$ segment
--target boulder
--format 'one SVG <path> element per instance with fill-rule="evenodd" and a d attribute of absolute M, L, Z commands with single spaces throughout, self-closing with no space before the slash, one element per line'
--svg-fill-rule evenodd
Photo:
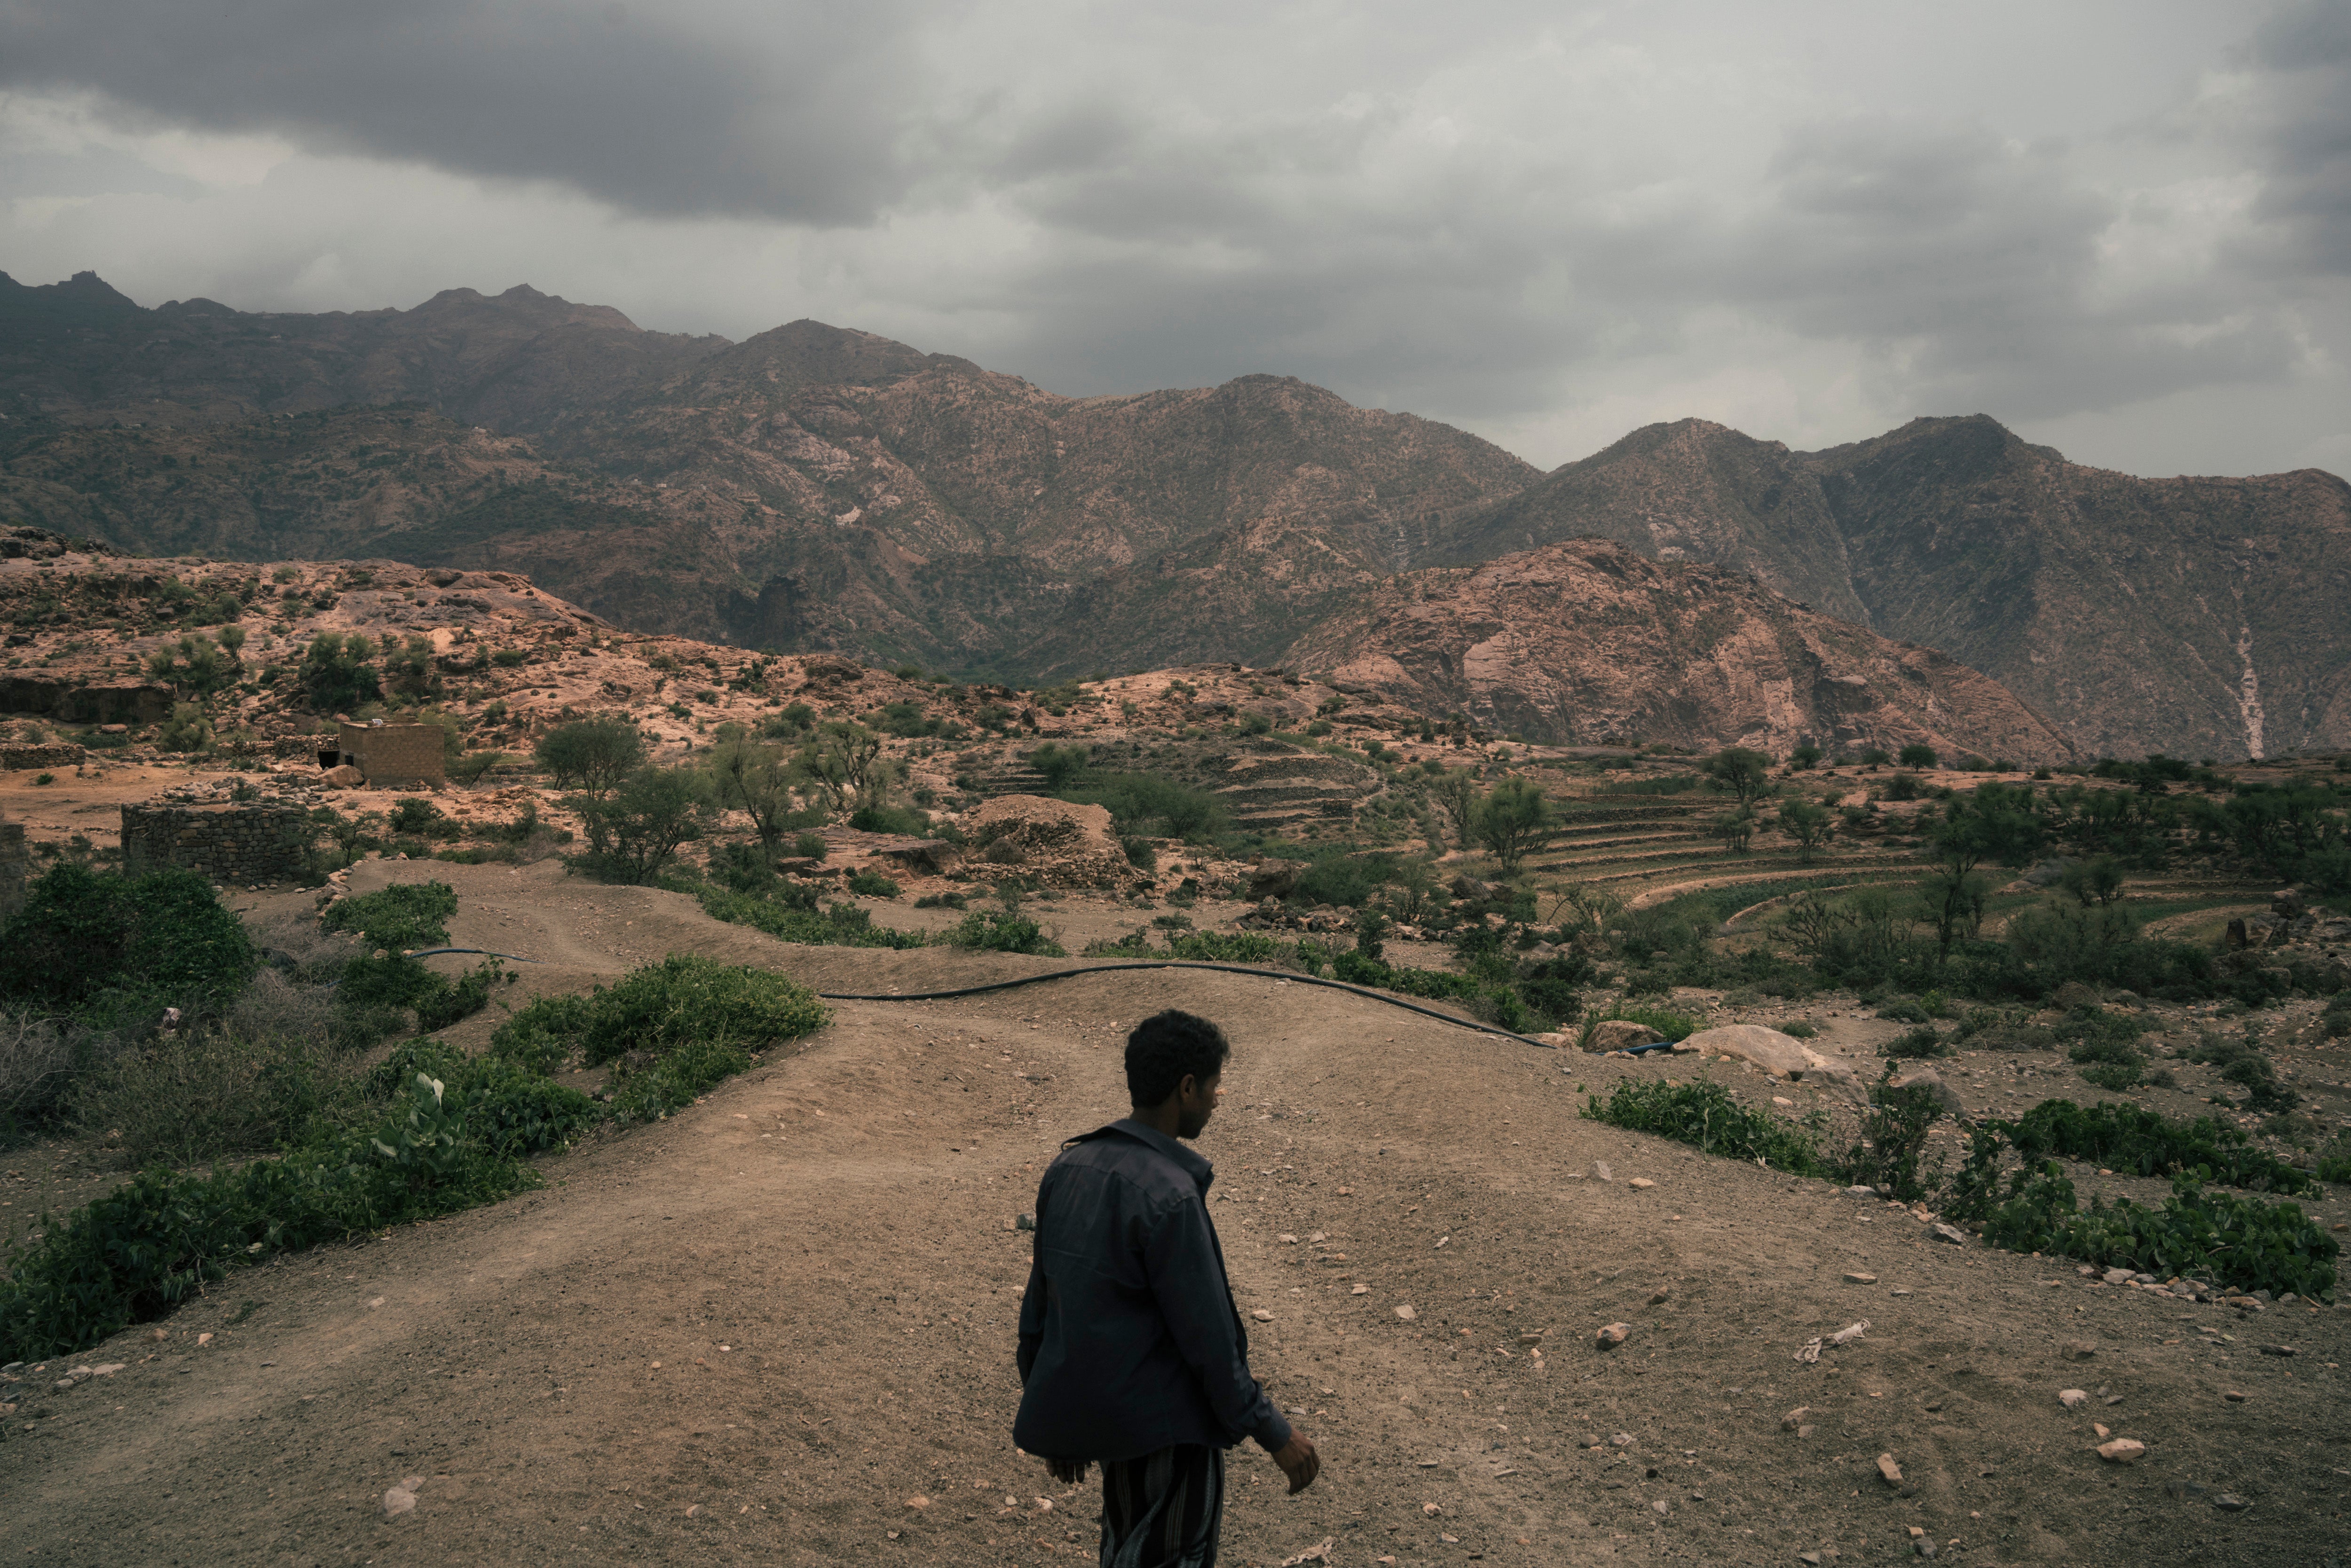
<path fill-rule="evenodd" d="M 1959 1096 L 1933 1069 L 1920 1067 L 1899 1073 L 1889 1082 L 1889 1087 L 1896 1089 L 1920 1088 L 1929 1090 L 1943 1112 L 1956 1118 L 1964 1119 L 1968 1113 Z"/>
<path fill-rule="evenodd" d="M 1448 884 L 1448 892 L 1457 899 L 1473 902 L 1486 902 L 1495 897 L 1495 889 L 1489 884 L 1465 873 L 1456 873 Z"/>
<path fill-rule="evenodd" d="M 1664 1039 L 1661 1033 L 1648 1025 L 1627 1019 L 1608 1019 L 1596 1024 L 1583 1048 L 1594 1053 L 1623 1050 L 1656 1043 Z"/>
<path fill-rule="evenodd" d="M 1246 894 L 1249 899 L 1260 902 L 1286 898 L 1295 888 L 1303 867 L 1301 862 L 1285 860 L 1266 860 L 1254 864 L 1247 873 Z"/>
<path fill-rule="evenodd" d="M 321 781 L 329 788 L 349 788 L 360 786 L 364 782 L 364 776 L 357 767 L 348 764 L 343 764 L 326 770 L 321 777 Z"/>
<path fill-rule="evenodd" d="M 2076 1008 L 2095 1005 L 2098 1000 L 2097 993 L 2086 985 L 2077 981 L 2068 981 L 2059 987 L 2051 998 L 2051 1005 L 2058 1009 L 2069 1011 Z"/>
<path fill-rule="evenodd" d="M 1834 1086 L 1852 1095 L 1861 1093 L 1859 1080 L 1852 1068 L 1777 1030 L 1755 1025 L 1729 1025 L 1694 1033 L 1678 1049 L 1743 1061 L 1773 1076 Z"/>

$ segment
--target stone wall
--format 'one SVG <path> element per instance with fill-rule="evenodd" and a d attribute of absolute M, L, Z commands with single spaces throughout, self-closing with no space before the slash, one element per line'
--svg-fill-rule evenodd
<path fill-rule="evenodd" d="M 47 677 L 0 675 L 0 712 L 26 714 L 70 723 L 158 724 L 170 717 L 174 699 L 172 687 L 152 685 L 88 685 Z"/>
<path fill-rule="evenodd" d="M 0 822 L 0 918 L 5 918 L 24 907 L 31 877 L 30 856 L 26 839 L 26 830 L 22 824 Z"/>
<path fill-rule="evenodd" d="M 79 767 L 85 760 L 84 748 L 78 745 L 18 746 L 0 747 L 0 770 L 28 770 Z"/>
<path fill-rule="evenodd" d="M 339 732 L 340 763 L 358 767 L 369 783 L 379 787 L 439 781 L 445 779 L 444 731 L 437 726 L 424 723 L 363 725 L 343 722 Z"/>
<path fill-rule="evenodd" d="M 230 884 L 268 883 L 294 879 L 303 871 L 314 828 L 300 807 L 272 805 L 189 807 L 126 804 L 121 807 L 121 841 L 126 871 L 136 875 L 170 866 L 187 867 Z"/>

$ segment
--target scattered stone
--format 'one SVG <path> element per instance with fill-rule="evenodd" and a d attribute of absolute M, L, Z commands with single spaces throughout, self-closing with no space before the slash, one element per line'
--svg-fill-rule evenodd
<path fill-rule="evenodd" d="M 1793 1431 L 1798 1429 L 1802 1423 L 1802 1417 L 1809 1414 L 1809 1406 L 1801 1406 L 1787 1413 L 1782 1417 L 1781 1424 L 1782 1431 Z"/>
<path fill-rule="evenodd" d="M 2197 1500 L 2210 1496 L 2211 1490 L 2201 1483 L 2175 1479 L 2165 1483 L 2165 1492 L 2175 1500 Z"/>
<path fill-rule="evenodd" d="M 1842 1189 L 1844 1196 L 1865 1199 L 1875 1199 L 1879 1196 L 1874 1187 L 1857 1185 Z"/>
<path fill-rule="evenodd" d="M 1613 1182 L 1614 1177 L 1609 1165 L 1604 1161 L 1594 1161 L 1593 1168 L 1594 1178 L 1604 1183 Z"/>
<path fill-rule="evenodd" d="M 1877 1283 L 1877 1278 L 1875 1274 L 1862 1271 L 1847 1271 L 1843 1276 L 1844 1282 L 1866 1285 Z"/>
<path fill-rule="evenodd" d="M 1518 1337 L 1518 1343 L 1523 1346 L 1532 1346 L 1539 1345 L 1543 1336 L 1542 1331 L 1521 1333 Z"/>
<path fill-rule="evenodd" d="M 2279 1344 L 2259 1346 L 2259 1353 L 2266 1356 L 2290 1358 L 2297 1355 L 2295 1347 Z"/>
<path fill-rule="evenodd" d="M 2061 1347 L 2061 1353 L 2066 1359 L 2078 1362 L 2089 1360 L 2096 1354 L 2096 1345 L 2085 1341 L 2074 1340 L 2065 1342 Z"/>
<path fill-rule="evenodd" d="M 1628 1433 L 1619 1431 L 1610 1438 L 1613 1445 L 1621 1448 L 1628 1448 L 1635 1445 L 1635 1439 Z"/>
<path fill-rule="evenodd" d="M 1362 1295 L 1371 1293 L 1371 1289 L 1367 1284 L 1358 1283 L 1353 1286 L 1350 1292 L 1351 1295 Z"/>
<path fill-rule="evenodd" d="M 2134 1464 L 2146 1453 L 2146 1445 L 2137 1440 L 2126 1437 L 2117 1437 L 2098 1446 L 2095 1450 L 2102 1458 L 2109 1462 L 2120 1464 Z"/>
<path fill-rule="evenodd" d="M 1889 1452 L 1879 1456 L 1876 1462 L 1876 1469 L 1883 1479 L 1888 1484 L 1898 1486 L 1903 1482 L 1904 1477 L 1900 1467 Z"/>
<path fill-rule="evenodd" d="M 2119 1285 L 2135 1278 L 2134 1271 L 2128 1269 L 2114 1268 L 2106 1270 L 2102 1276 L 2104 1282 L 2109 1285 Z"/>
<path fill-rule="evenodd" d="M 2232 1493 L 2221 1492 L 2213 1500 L 2213 1506 L 2224 1511 L 2236 1512 L 2244 1511 L 2252 1506 L 2250 1502 Z"/>
<path fill-rule="evenodd" d="M 1627 1185 L 1634 1190 L 1647 1190 L 1652 1188 L 1657 1184 L 1652 1179 L 1636 1177 L 1630 1180 Z"/>
<path fill-rule="evenodd" d="M 1669 1504 L 1665 1500 L 1654 1500 L 1650 1505 L 1653 1511 L 1661 1515 L 1668 1514 L 1669 1511 Z"/>
<path fill-rule="evenodd" d="M 1015 1217 L 1014 1223 L 1015 1230 L 1033 1233 L 1037 1228 L 1037 1219 L 1034 1212 L 1023 1212 Z"/>
<path fill-rule="evenodd" d="M 2068 1409 L 2076 1408 L 2085 1403 L 2089 1396 L 2085 1391 L 2079 1389 L 2065 1389 L 2060 1391 L 2057 1396 L 2062 1406 Z"/>
<path fill-rule="evenodd" d="M 2094 1434 L 2098 1437 L 2104 1439 L 2111 1436 L 2109 1429 L 2102 1424 L 2093 1422 Z"/>
<path fill-rule="evenodd" d="M 1661 1286 L 1655 1290 L 1648 1298 L 1647 1304 L 1653 1306 L 1661 1304 L 1669 1299 L 1671 1294 L 1670 1288 Z"/>
<path fill-rule="evenodd" d="M 907 1499 L 905 1504 L 907 1508 L 919 1510 L 928 1508 L 931 1504 L 931 1500 L 925 1496 L 916 1495 Z"/>
<path fill-rule="evenodd" d="M 386 1517 L 396 1517 L 412 1511 L 416 1504 L 416 1490 L 424 1484 L 424 1478 L 413 1476 L 404 1479 L 383 1494 L 382 1506 Z"/>
<path fill-rule="evenodd" d="M 1395 1310 L 1395 1315 L 1402 1321 L 1410 1322 L 1416 1320 L 1416 1310 L 1409 1304 L 1398 1305 Z"/>
<path fill-rule="evenodd" d="M 2231 1389 L 2223 1391 L 2223 1397 L 2225 1401 L 2232 1403 L 2242 1403 L 2248 1400 L 2248 1395 L 2241 1391 Z"/>
<path fill-rule="evenodd" d="M 1936 1222 L 1929 1228 L 1937 1239 L 1956 1246 L 1964 1246 L 1967 1239 L 1965 1233 L 1949 1223 Z"/>
<path fill-rule="evenodd" d="M 1918 1067 L 1898 1074 L 1889 1081 L 1887 1087 L 1896 1090 L 1921 1089 L 1928 1091 L 1941 1112 L 1956 1118 L 1967 1115 L 1966 1107 L 1956 1091 L 1932 1068 Z"/>
<path fill-rule="evenodd" d="M 1799 1561 L 1814 1568 L 1818 1568 L 1823 1561 L 1822 1554 L 1815 1551 L 1800 1552 L 1797 1555 Z"/>
<path fill-rule="evenodd" d="M 1274 1314 L 1269 1310 L 1260 1308 L 1253 1309 L 1250 1315 L 1256 1321 L 1262 1322 L 1270 1322 L 1273 1321 Z"/>
<path fill-rule="evenodd" d="M 1631 1325 L 1621 1322 L 1604 1326 L 1598 1330 L 1595 1336 L 1598 1348 L 1604 1351 L 1624 1343 L 1629 1335 Z"/>

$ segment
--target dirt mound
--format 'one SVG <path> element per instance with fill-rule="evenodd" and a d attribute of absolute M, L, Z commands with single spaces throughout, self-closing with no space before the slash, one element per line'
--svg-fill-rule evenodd
<path fill-rule="evenodd" d="M 1113 833 L 1110 812 L 1100 805 L 1073 803 L 1031 795 L 1001 795 L 985 802 L 967 818 L 967 830 L 981 847 L 980 862 L 1061 888 L 1089 888 L 1121 885 L 1139 879 Z"/>

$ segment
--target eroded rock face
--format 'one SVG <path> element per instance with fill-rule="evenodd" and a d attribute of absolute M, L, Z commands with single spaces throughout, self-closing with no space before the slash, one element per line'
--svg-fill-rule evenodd
<path fill-rule="evenodd" d="M 1460 709 L 1486 727 L 1553 744 L 1589 744 L 1625 735 L 1702 747 L 1738 744 L 1782 754 L 1802 742 L 1833 748 L 1928 743 L 1941 751 L 2018 761 L 2069 759 L 2074 749 L 2052 726 L 1998 684 L 1933 650 L 1895 643 L 1787 600 L 1739 571 L 1649 559 L 1610 540 L 1578 539 L 1499 558 L 1482 566 L 1415 571 L 1384 581 L 1291 647 L 1287 663 L 1373 689 L 1425 712 Z"/>

